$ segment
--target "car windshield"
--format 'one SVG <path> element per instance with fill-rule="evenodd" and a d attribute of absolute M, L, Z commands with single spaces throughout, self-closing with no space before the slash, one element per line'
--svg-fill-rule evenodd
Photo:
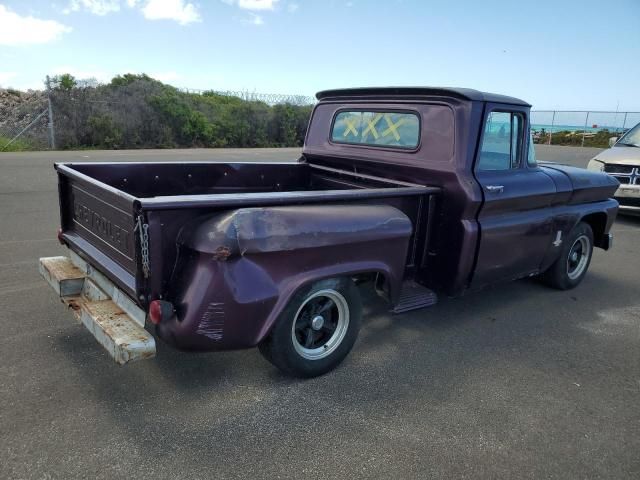
<path fill-rule="evenodd" d="M 634 127 L 625 134 L 617 143 L 617 145 L 629 146 L 640 147 L 640 123 Z"/>

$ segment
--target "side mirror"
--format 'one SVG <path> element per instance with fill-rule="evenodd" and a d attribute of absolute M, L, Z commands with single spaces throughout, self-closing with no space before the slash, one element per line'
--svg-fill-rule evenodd
<path fill-rule="evenodd" d="M 610 137 L 609 140 L 609 147 L 613 147 L 617 141 L 618 139 L 618 137 Z"/>

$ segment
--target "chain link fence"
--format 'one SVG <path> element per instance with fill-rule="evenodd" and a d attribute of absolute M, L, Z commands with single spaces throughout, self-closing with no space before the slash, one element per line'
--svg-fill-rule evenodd
<path fill-rule="evenodd" d="M 200 90 L 174 88 L 143 75 L 117 77 L 109 84 L 60 83 L 49 92 L 53 111 L 56 146 L 63 149 L 86 148 L 118 149 L 123 148 L 229 147 L 282 147 L 301 146 L 312 103 L 312 98 L 299 95 L 264 94 L 255 92 Z"/>
<path fill-rule="evenodd" d="M 315 102 L 315 97 L 302 95 L 268 94 L 249 91 L 228 91 L 179 88 L 174 90 L 186 94 L 179 104 L 171 104 L 171 98 L 164 98 L 165 103 L 160 105 L 157 99 L 163 92 L 160 82 L 147 81 L 135 82 L 120 86 L 100 85 L 93 81 L 79 82 L 70 89 L 59 88 L 60 84 L 52 84 L 47 90 L 22 92 L 9 89 L 0 91 L 0 151 L 7 150 L 90 147 L 117 148 L 122 144 L 127 148 L 162 146 L 176 146 L 171 137 L 170 126 L 158 114 L 158 110 L 171 108 L 177 110 L 170 112 L 181 122 L 179 136 L 191 135 L 194 145 L 224 146 L 227 141 L 217 142 L 215 136 L 230 138 L 228 146 L 255 146 L 287 144 L 293 137 L 297 143 L 303 138 L 309 109 Z M 618 137 L 640 122 L 640 112 L 532 110 L 531 125 L 534 141 L 540 144 L 597 147 L 607 148 L 610 137 Z M 213 96 L 228 98 L 230 103 L 240 99 L 244 104 L 230 108 L 224 108 L 211 102 L 200 102 L 196 98 Z M 277 105 L 295 107 L 289 111 L 273 110 Z M 288 124 L 289 132 L 282 132 L 282 121 Z M 197 135 L 211 137 L 208 143 Z M 257 142 L 249 140 L 251 136 L 259 138 Z M 198 113 L 189 110 L 193 106 Z M 237 134 L 228 129 L 238 130 Z"/>
<path fill-rule="evenodd" d="M 533 110 L 531 114 L 531 128 L 535 142 L 550 145 L 560 145 L 598 147 L 607 148 L 610 137 L 618 137 L 640 122 L 640 112 L 590 111 L 573 111 Z"/>
<path fill-rule="evenodd" d="M 143 75 L 116 77 L 121 83 L 101 84 L 94 80 L 76 80 L 69 76 L 47 77 L 45 90 L 22 92 L 12 89 L 0 90 L 0 151 L 39 150 L 61 148 L 139 148 L 185 146 L 285 146 L 298 145 L 303 137 L 309 110 L 315 102 L 315 97 L 300 95 L 263 93 L 248 91 L 207 90 L 170 87 Z"/>
<path fill-rule="evenodd" d="M 47 149 L 50 145 L 48 130 L 49 115 L 46 94 L 40 91 L 22 92 L 9 89 L 0 91 L 0 151 L 7 150 Z"/>

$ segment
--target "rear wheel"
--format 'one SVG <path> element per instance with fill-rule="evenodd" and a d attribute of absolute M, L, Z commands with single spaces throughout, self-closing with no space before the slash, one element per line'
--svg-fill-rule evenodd
<path fill-rule="evenodd" d="M 561 253 L 559 257 L 553 265 L 543 274 L 542 279 L 549 285 L 557 289 L 566 290 L 576 287 L 582 280 L 586 274 L 592 257 L 593 247 L 593 233 L 591 228 L 588 224 L 581 222 L 571 231 L 563 245 Z"/>
<path fill-rule="evenodd" d="M 355 342 L 359 331 L 361 318 L 361 303 L 359 293 L 352 280 L 344 278 L 337 278 L 320 281 L 304 288 L 293 297 L 278 319 L 269 337 L 260 344 L 259 348 L 264 357 L 281 370 L 288 374 L 301 377 L 312 377 L 321 375 L 333 369 L 346 357 Z"/>

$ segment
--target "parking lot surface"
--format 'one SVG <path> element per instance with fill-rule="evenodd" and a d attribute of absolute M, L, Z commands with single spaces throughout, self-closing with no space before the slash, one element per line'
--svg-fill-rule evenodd
<path fill-rule="evenodd" d="M 608 253 L 596 249 L 589 274 L 575 291 L 552 291 L 533 280 L 518 281 L 455 299 L 442 298 L 436 307 L 391 317 L 380 300 L 365 291 L 365 320 L 355 349 L 340 368 L 321 378 L 304 381 L 284 377 L 254 350 L 224 353 L 184 354 L 159 343 L 157 358 L 119 368 L 82 326 L 78 326 L 37 272 L 37 258 L 66 253 L 54 238 L 58 223 L 56 178 L 52 166 L 54 161 L 127 160 L 132 161 L 210 159 L 223 161 L 296 159 L 298 149 L 268 150 L 206 150 L 0 154 L 0 478 L 157 478 L 427 478 L 431 477 L 504 478 L 640 478 L 640 219 L 619 218 L 614 227 L 614 249 Z M 583 166 L 599 150 L 538 147 L 538 158 Z"/>

